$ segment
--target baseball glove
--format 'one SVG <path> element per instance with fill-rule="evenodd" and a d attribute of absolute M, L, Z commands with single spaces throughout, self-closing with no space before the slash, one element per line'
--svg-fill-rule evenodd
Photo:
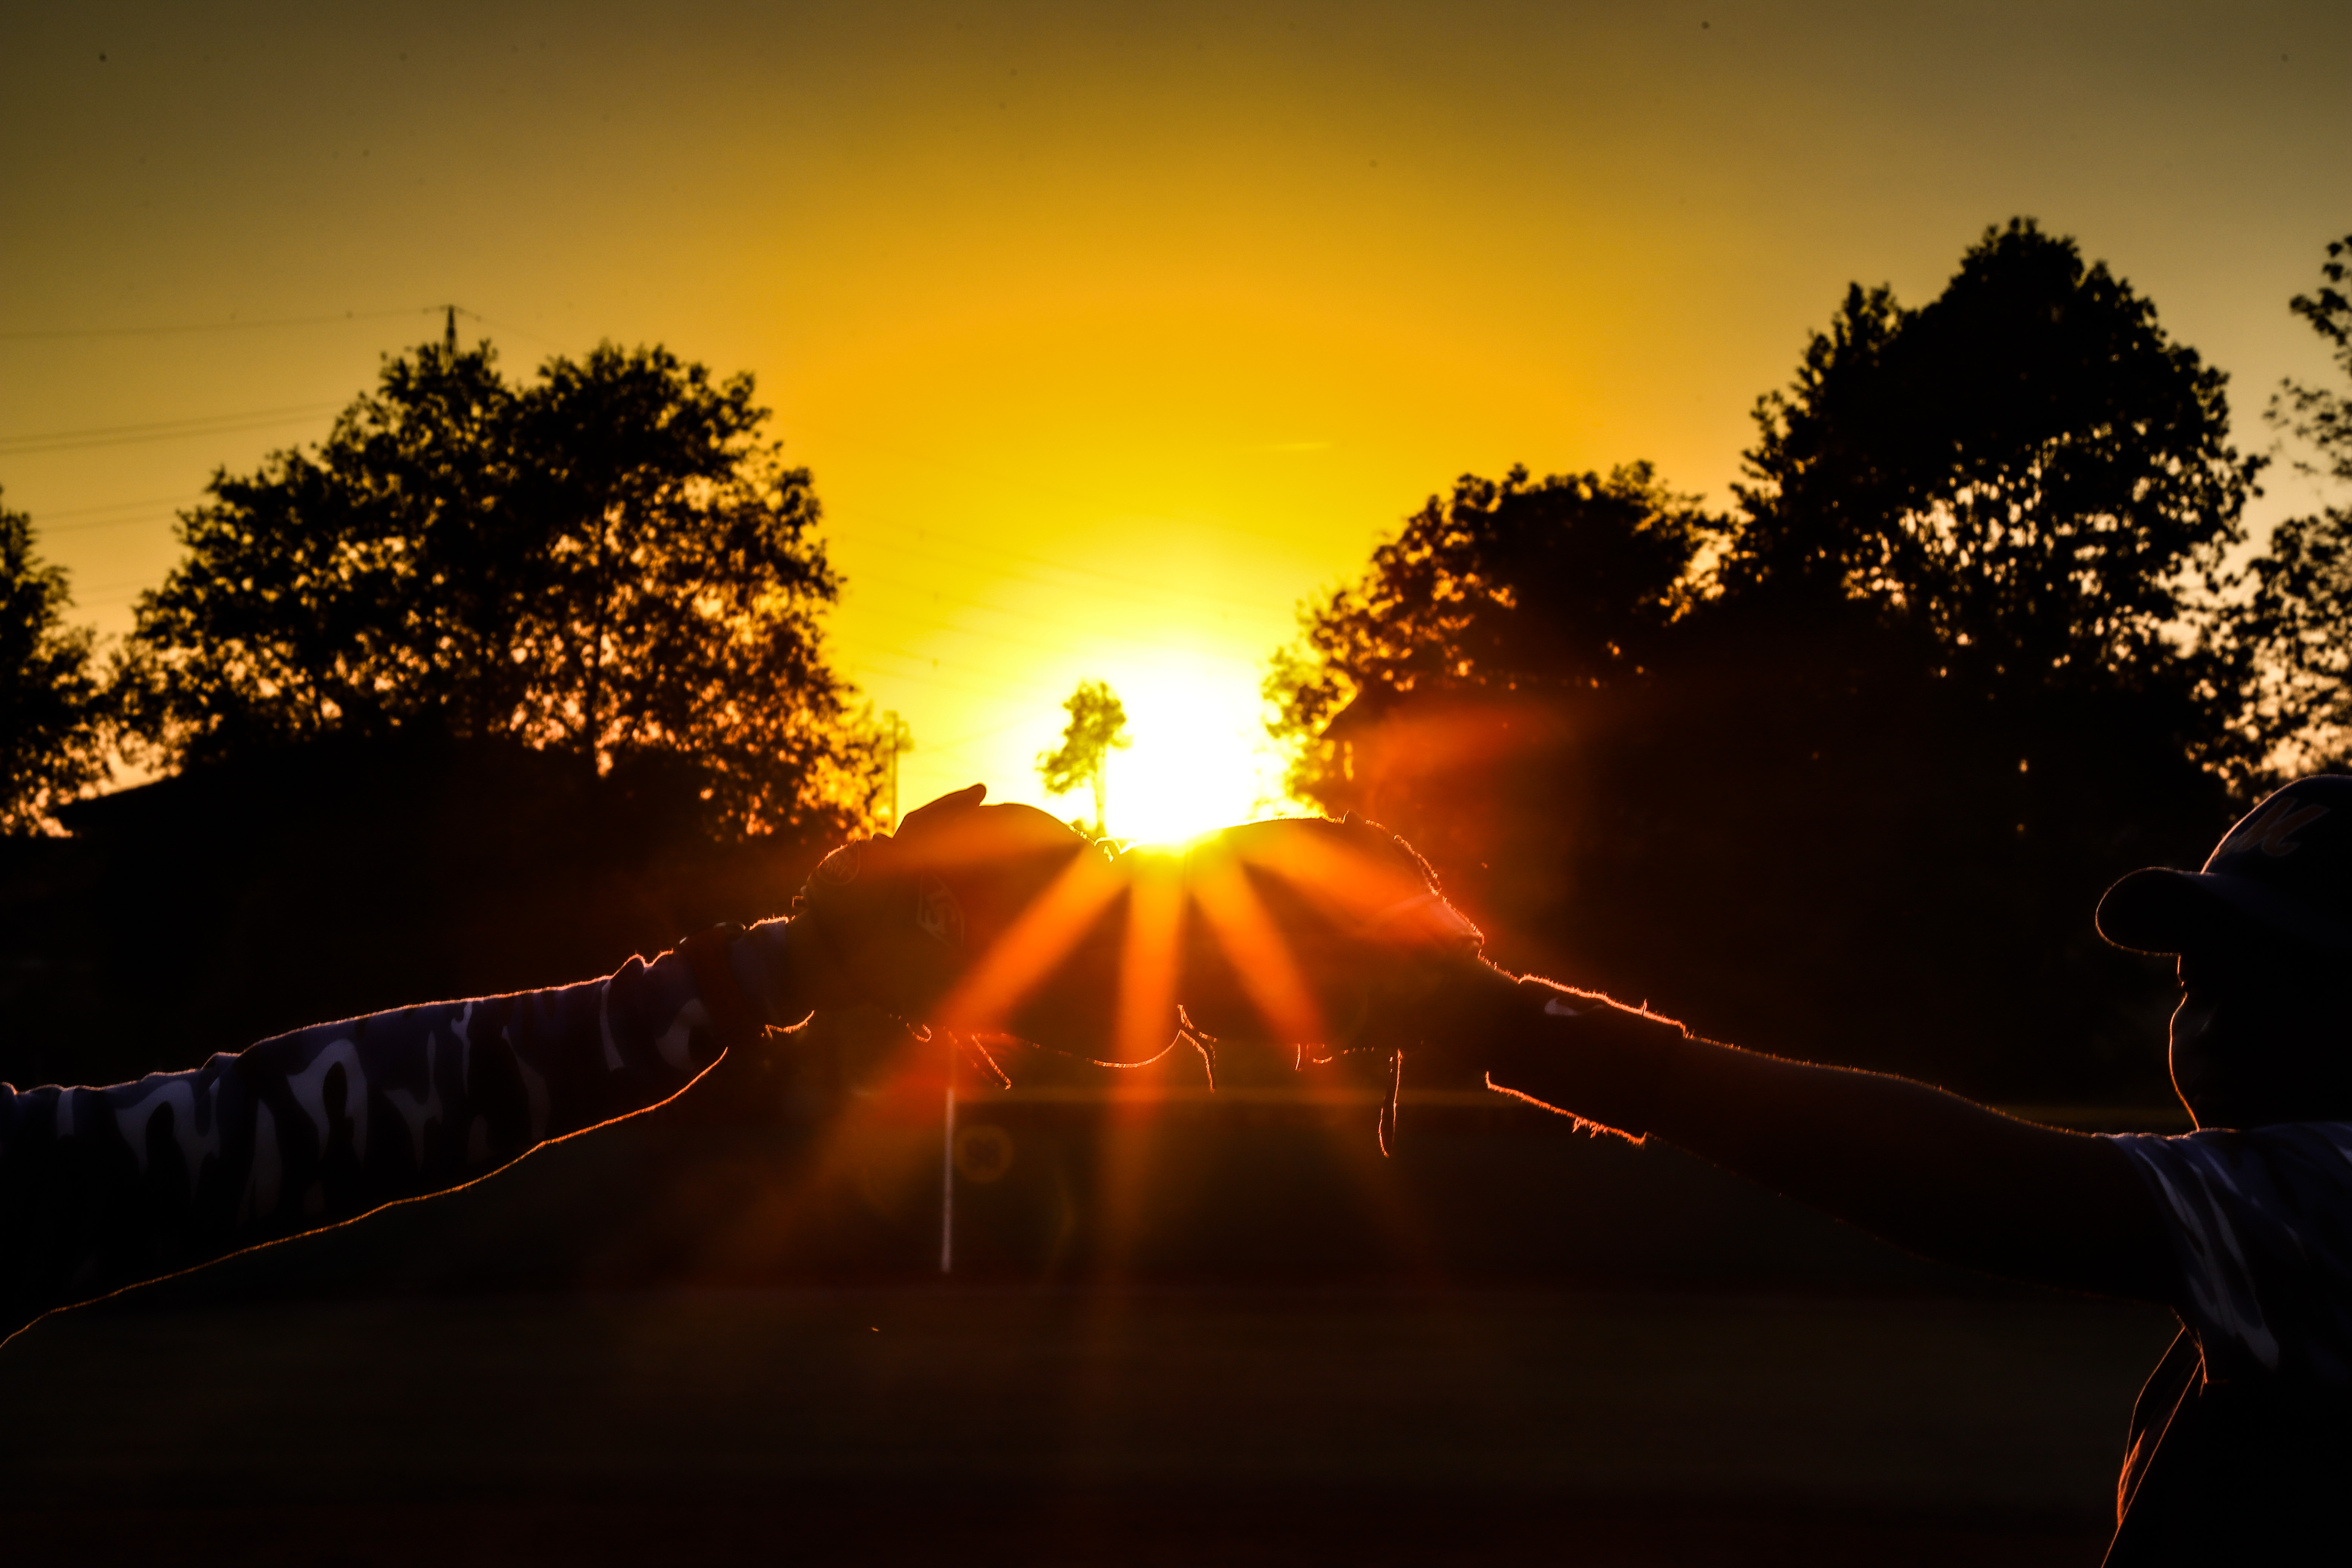
<path fill-rule="evenodd" d="M 972 785 L 909 812 L 895 834 L 842 845 L 817 866 L 794 902 L 794 910 L 830 951 L 849 993 L 913 1023 L 972 1033 L 1006 1031 L 1051 1047 L 1089 1053 L 1111 1033 L 1118 952 L 1115 910 L 1122 882 L 1104 855 L 1047 813 L 1022 805 L 983 805 L 985 785 Z"/>
<path fill-rule="evenodd" d="M 1381 1147 L 1392 1149 L 1405 1049 L 1444 1027 L 1444 999 L 1485 972 L 1480 931 L 1444 899 L 1427 865 L 1406 845 L 1373 824 L 1349 819 L 1276 819 L 1232 827 L 1194 846 L 1182 858 L 1181 1001 L 1188 1022 L 1207 1036 L 1298 1047 L 1301 1061 L 1366 1050 L 1390 1058 L 1390 1092 L 1379 1121 Z"/>
<path fill-rule="evenodd" d="M 1182 1004 L 1191 1021 L 1215 1037 L 1339 1050 L 1392 1050 L 1411 1042 L 1424 1025 L 1420 1005 L 1456 972 L 1475 963 L 1484 939 L 1476 927 L 1444 900 L 1425 864 L 1403 842 L 1363 821 L 1309 818 L 1265 821 L 1229 828 L 1196 845 L 1183 856 Z"/>

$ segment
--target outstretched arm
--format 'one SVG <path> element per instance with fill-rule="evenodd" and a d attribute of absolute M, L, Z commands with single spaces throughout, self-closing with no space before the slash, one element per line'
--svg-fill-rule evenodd
<path fill-rule="evenodd" d="M 0 1337 L 50 1310 L 356 1217 L 388 1204 L 462 1186 L 552 1141 L 652 1107 L 675 1095 L 764 1025 L 799 1022 L 824 987 L 787 921 L 772 921 L 747 933 L 708 931 L 649 963 L 635 958 L 607 979 L 545 990 L 415 1006 L 298 1030 L 184 1071 L 105 1088 L 0 1089 Z"/>
<path fill-rule="evenodd" d="M 2022 1121 L 1918 1082 L 1887 1075 L 1790 1061 L 1691 1037 L 1676 1024 L 1541 981 L 1495 976 L 1476 986 L 1467 1029 L 1480 1041 L 1493 1087 L 1633 1136 L 1651 1134 L 1922 1256 L 2029 1281 L 2153 1300 L 2171 1300 L 2179 1276 L 2154 1199 L 2123 1150 L 2107 1140 Z"/>
<path fill-rule="evenodd" d="M 542 1144 L 661 1104 L 765 1026 L 796 1025 L 816 1007 L 875 1002 L 913 1022 L 947 1007 L 962 1027 L 1095 1020 L 1115 990 L 1097 956 L 1065 964 L 1059 988 L 1072 1021 L 1010 998 L 962 1000 L 967 970 L 987 970 L 1043 894 L 1109 876 L 1108 864 L 1066 827 L 1031 807 L 982 805 L 985 789 L 973 785 L 910 812 L 895 835 L 838 848 L 795 902 L 798 919 L 705 931 L 649 963 L 635 959 L 608 979 L 551 989 L 410 1007 L 295 1031 L 186 1071 L 101 1089 L 0 1089 L 0 1339 L 47 1311 L 475 1181 Z"/>
<path fill-rule="evenodd" d="M 1653 1134 L 1920 1255 L 2027 1280 L 2169 1302 L 2185 1289 L 2166 1225 L 2130 1154 L 2114 1142 L 2023 1122 L 1914 1080 L 1776 1058 L 1690 1037 L 1679 1024 L 1539 979 L 1517 980 L 1478 959 L 1481 933 L 1442 899 L 1425 863 L 1385 831 L 1364 822 L 1289 818 L 1232 828 L 1192 848 L 1181 863 L 1185 911 L 1180 998 L 1191 1025 L 1224 1037 L 1402 1053 L 1399 1082 L 1430 1064 L 1635 1139 Z"/>

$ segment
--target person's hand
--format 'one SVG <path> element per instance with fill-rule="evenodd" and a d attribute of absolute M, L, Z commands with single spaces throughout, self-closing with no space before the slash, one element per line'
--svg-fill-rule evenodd
<path fill-rule="evenodd" d="M 1674 1019 L 1591 991 L 1530 977 L 1517 983 L 1510 998 L 1488 993 L 1460 1006 L 1465 1026 L 1441 1059 L 1474 1069 L 1488 1087 L 1571 1115 L 1595 1114 L 1607 1128 L 1637 1139 L 1643 1134 L 1676 1049 L 1692 1037 L 1685 1026 Z"/>
<path fill-rule="evenodd" d="M 975 1033 L 1003 1030 L 1053 1047 L 1091 1054 L 1112 1031 L 1118 942 L 1113 917 L 1122 881 L 1103 854 L 1050 815 L 1024 805 L 982 805 L 986 786 L 975 784 L 908 812 L 896 834 L 844 845 L 819 864 L 795 900 L 796 914 L 824 944 L 838 982 L 830 1002 L 870 1002 L 910 1022 Z"/>
<path fill-rule="evenodd" d="M 1152 900 L 1155 882 L 1181 889 L 1179 993 L 1187 1017 L 1202 1032 L 1223 1038 L 1320 1048 L 1317 1055 L 1353 1049 L 1394 1051 L 1421 1037 L 1432 1002 L 1480 970 L 1481 932 L 1442 898 L 1425 864 L 1403 843 L 1366 822 L 1309 818 L 1266 821 L 1229 828 L 1196 844 L 1178 858 L 1133 850 L 1119 862 L 1133 881 L 1139 918 Z"/>

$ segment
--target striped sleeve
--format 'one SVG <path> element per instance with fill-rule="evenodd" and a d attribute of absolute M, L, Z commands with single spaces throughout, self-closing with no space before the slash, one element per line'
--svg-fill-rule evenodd
<path fill-rule="evenodd" d="M 649 963 L 636 958 L 604 980 L 537 991 L 420 1005 L 299 1029 L 184 1071 L 105 1088 L 42 1088 L 0 1095 L 0 1334 L 12 1332 L 47 1310 L 355 1217 L 399 1200 L 463 1186 L 549 1142 L 656 1105 L 685 1089 L 756 1025 L 732 979 L 723 936 L 715 953 L 702 937 Z"/>
<path fill-rule="evenodd" d="M 2116 1136 L 2158 1199 L 2179 1272 L 2179 1307 L 2215 1377 L 2284 1377 L 2352 1390 L 2352 1124 L 2310 1122 L 2242 1131 L 2212 1130 L 2171 1138 L 2137 1134 Z"/>

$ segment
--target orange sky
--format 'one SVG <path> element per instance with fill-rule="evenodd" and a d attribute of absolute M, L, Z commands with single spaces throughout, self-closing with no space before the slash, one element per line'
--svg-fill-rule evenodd
<path fill-rule="evenodd" d="M 1127 698 L 1139 743 L 1114 764 L 1113 831 L 1148 836 L 1249 813 L 1260 794 L 1257 683 L 1300 598 L 1360 569 L 1374 538 L 1458 472 L 1656 460 L 1672 483 L 1723 499 L 1757 394 L 1780 383 L 1850 278 L 1929 298 L 1983 226 L 2023 212 L 2078 238 L 2157 301 L 2168 328 L 2232 374 L 2241 440 L 2260 447 L 2259 398 L 2284 374 L 2323 374 L 2324 357 L 2284 308 L 2352 216 L 2352 9 L 2339 5 L 1767 6 L 1754 5 L 526 6 L 482 3 L 429 7 L 90 5 L 0 9 L 0 480 L 106 631 L 174 559 L 169 520 L 216 464 L 249 468 L 269 447 L 316 438 L 385 353 L 439 330 L 422 308 L 452 300 L 479 313 L 513 368 L 611 336 L 756 373 L 793 452 L 814 468 L 848 593 L 832 625 L 835 658 L 874 700 L 913 725 L 907 803 L 978 777 L 1002 797 L 1039 799 L 1032 759 L 1057 739 L 1060 700 L 1081 677 L 1107 678 Z M 222 331 L 110 331 L 343 315 L 348 321 Z M 2283 483 L 2262 515 L 2308 499 Z"/>

